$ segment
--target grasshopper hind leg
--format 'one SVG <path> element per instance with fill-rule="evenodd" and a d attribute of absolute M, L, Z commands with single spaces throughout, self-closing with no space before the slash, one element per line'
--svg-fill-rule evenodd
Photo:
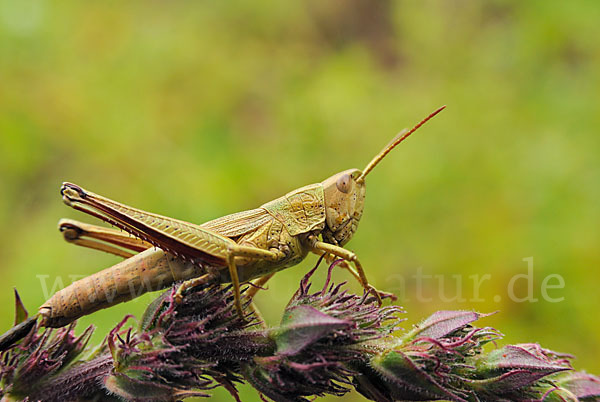
<path fill-rule="evenodd" d="M 235 257 L 242 257 L 252 259 L 262 259 L 276 261 L 279 257 L 277 253 L 259 248 L 235 244 L 229 246 L 226 260 L 233 289 L 235 306 L 239 316 L 245 320 L 245 316 L 243 310 L 241 298 L 240 283 Z M 183 293 L 187 289 L 204 283 L 201 276 L 187 281 L 181 284 L 176 294 L 176 301 L 180 303 L 183 298 Z"/>
<path fill-rule="evenodd" d="M 67 242 L 80 246 L 105 252 L 125 258 L 129 258 L 137 253 L 149 248 L 154 247 L 151 244 L 118 229 L 108 228 L 100 226 L 88 224 L 74 220 L 68 219 L 61 219 L 58 224 L 58 228 Z"/>

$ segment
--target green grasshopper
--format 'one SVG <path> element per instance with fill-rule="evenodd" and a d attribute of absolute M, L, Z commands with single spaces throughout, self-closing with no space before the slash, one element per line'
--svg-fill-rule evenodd
<path fill-rule="evenodd" d="M 322 182 L 297 189 L 258 208 L 229 215 L 198 225 L 136 209 L 93 193 L 71 183 L 63 183 L 61 193 L 66 204 L 111 224 L 122 230 L 104 228 L 71 220 L 60 220 L 59 228 L 67 241 L 122 256 L 125 260 L 111 267 L 75 282 L 55 294 L 39 308 L 40 325 L 47 327 L 62 327 L 80 317 L 138 296 L 146 291 L 163 289 L 178 281 L 184 281 L 177 290 L 176 300 L 180 302 L 187 288 L 214 283 L 232 283 L 237 312 L 243 317 L 240 284 L 256 280 L 245 296 L 251 298 L 262 285 L 279 270 L 298 264 L 311 252 L 333 258 L 343 259 L 342 265 L 381 303 L 381 296 L 392 296 L 378 291 L 369 284 L 363 268 L 356 255 L 343 247 L 353 236 L 363 212 L 365 195 L 365 178 L 390 151 L 426 122 L 442 110 L 445 106 L 436 110 L 410 130 L 403 130 L 361 171 L 357 169 L 345 170 L 328 178 Z"/>

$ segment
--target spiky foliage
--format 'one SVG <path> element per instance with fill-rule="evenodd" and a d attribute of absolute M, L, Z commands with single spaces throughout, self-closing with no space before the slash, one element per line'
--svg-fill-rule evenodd
<path fill-rule="evenodd" d="M 275 341 L 277 348 L 273 355 L 258 357 L 244 367 L 246 379 L 257 389 L 274 400 L 289 401 L 307 401 L 305 397 L 329 394 L 341 396 L 350 390 L 352 378 L 358 374 L 359 367 L 368 364 L 369 356 L 383 349 L 378 342 L 390 336 L 393 331 L 399 329 L 398 325 L 402 320 L 397 315 L 402 310 L 395 306 L 380 308 L 375 299 L 367 294 L 360 296 L 349 293 L 342 289 L 343 284 L 338 285 L 330 284 L 334 263 L 330 266 L 325 284 L 321 290 L 310 294 L 310 278 L 316 268 L 309 272 L 301 282 L 300 287 L 286 307 L 280 326 L 271 331 L 268 335 Z"/>
<path fill-rule="evenodd" d="M 3 398 L 56 401 L 85 400 L 94 397 L 103 399 L 151 401 L 177 400 L 192 396 L 209 396 L 210 389 L 223 385 L 238 400 L 236 385 L 243 381 L 249 382 L 265 397 L 278 401 L 300 402 L 321 395 L 343 395 L 353 388 L 369 399 L 380 402 L 438 400 L 465 401 L 591 401 L 600 399 L 600 378 L 572 370 L 570 363 L 572 356 L 552 352 L 534 344 L 493 346 L 503 335 L 491 327 L 474 327 L 474 322 L 486 315 L 470 311 L 439 311 L 401 336 L 397 336 L 401 321 L 399 307 L 380 307 L 370 294 L 356 295 L 331 282 L 331 265 L 323 289 L 311 293 L 310 279 L 314 269 L 306 275 L 285 310 L 280 325 L 270 329 L 259 325 L 248 305 L 244 306 L 247 318 L 243 321 L 234 310 L 231 288 L 217 286 L 191 289 L 180 304 L 174 301 L 175 288 L 165 292 L 151 304 L 137 327 L 126 327 L 131 317 L 125 317 L 108 335 L 102 346 L 87 359 L 77 361 L 92 331 L 89 327 L 79 338 L 74 335 L 74 325 L 57 330 L 32 329 L 20 343 L 2 353 L 0 378 Z"/>
<path fill-rule="evenodd" d="M 586 384 L 581 384 L 580 391 L 576 390 L 577 386 L 568 384 L 567 377 L 556 374 L 571 370 L 570 360 L 573 356 L 560 354 L 544 349 L 536 344 L 510 345 L 484 353 L 484 346 L 501 338 L 502 334 L 490 327 L 476 328 L 470 325 L 483 315 L 468 311 L 441 311 L 434 314 L 400 339 L 397 343 L 371 359 L 369 368 L 356 378 L 358 390 L 371 399 L 378 401 L 413 400 L 494 401 L 528 401 L 554 397 L 567 392 L 584 399 L 594 392 L 600 396 L 600 380 L 591 376 L 580 377 Z"/>
<path fill-rule="evenodd" d="M 93 331 L 93 326 L 88 327 L 80 336 L 75 336 L 75 323 L 69 326 L 55 330 L 48 329 L 40 330 L 34 326 L 22 342 L 9 350 L 2 353 L 1 362 L 0 383 L 2 384 L 1 395 L 10 395 L 14 398 L 29 396 L 32 400 L 45 399 L 59 394 L 67 398 L 75 398 L 83 394 L 86 382 L 96 383 L 96 379 L 88 377 L 83 378 L 76 368 L 71 371 L 73 375 L 66 380 L 70 384 L 68 389 L 59 389 L 51 385 L 57 383 L 62 384 L 61 377 L 61 371 L 76 359 L 83 351 Z M 97 372 L 90 372 L 95 377 Z"/>
<path fill-rule="evenodd" d="M 212 287 L 204 289 L 197 289 L 186 296 L 181 304 L 174 302 L 175 288 L 166 292 L 148 308 L 138 331 L 132 334 L 132 329 L 121 331 L 124 321 L 112 331 L 108 338 L 108 345 L 115 363 L 112 373 L 105 381 L 105 388 L 127 400 L 144 400 L 148 401 L 177 400 L 190 396 L 207 396 L 203 391 L 222 384 L 236 396 L 234 383 L 240 380 L 240 364 L 251 359 L 262 351 L 273 347 L 261 332 L 253 329 L 256 325 L 249 313 L 245 321 L 239 317 L 233 305 L 233 297 L 229 288 Z"/>

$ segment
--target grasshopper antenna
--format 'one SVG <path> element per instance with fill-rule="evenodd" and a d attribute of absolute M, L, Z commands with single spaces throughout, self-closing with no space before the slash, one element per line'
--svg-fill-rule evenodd
<path fill-rule="evenodd" d="M 388 143 L 381 152 L 376 155 L 368 164 L 358 178 L 356 182 L 363 182 L 367 174 L 371 172 L 374 168 L 388 153 L 429 120 L 446 108 L 446 104 L 437 109 L 408 131 L 404 130 L 402 131 Z"/>

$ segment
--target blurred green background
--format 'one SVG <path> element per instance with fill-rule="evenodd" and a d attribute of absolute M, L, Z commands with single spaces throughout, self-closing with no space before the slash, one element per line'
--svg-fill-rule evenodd
<path fill-rule="evenodd" d="M 69 275 L 87 275 L 116 263 L 119 258 L 65 244 L 55 227 L 59 217 L 95 221 L 64 206 L 57 190 L 67 180 L 132 206 L 197 223 L 257 206 L 302 185 L 317 182 L 342 169 L 361 167 L 402 128 L 411 126 L 443 103 L 448 108 L 393 152 L 370 176 L 364 217 L 349 247 L 360 256 L 371 281 L 379 288 L 398 291 L 408 319 L 406 328 L 437 309 L 471 309 L 501 312 L 481 322 L 504 331 L 507 342 L 539 342 L 545 347 L 577 355 L 576 367 L 600 374 L 599 272 L 600 260 L 600 112 L 600 4 L 596 1 L 382 1 L 352 0 L 288 2 L 243 1 L 213 2 L 110 2 L 95 3 L 1 0 L 0 5 L 0 253 L 2 331 L 13 323 L 12 286 L 16 286 L 31 313 L 45 301 L 45 294 L 71 281 Z M 300 265 L 279 273 L 257 299 L 269 322 L 277 323 L 282 308 L 316 258 L 310 257 Z M 80 330 L 90 323 L 97 325 L 96 342 L 126 313 L 141 314 L 152 295 L 82 318 Z M 515 302 L 508 297 L 512 277 L 527 273 L 527 257 L 533 257 L 532 295 L 538 302 Z M 565 288 L 547 290 L 551 298 L 565 298 L 560 303 L 544 300 L 541 288 L 545 277 L 561 274 Z M 522 278 L 513 283 L 516 296 L 526 296 L 529 284 Z M 476 293 L 471 275 L 489 275 Z M 259 400 L 255 392 L 243 386 L 243 400 Z M 414 277 L 420 271 L 434 278 L 424 278 L 421 288 Z M 231 400 L 226 394 L 217 391 L 215 400 Z M 343 272 L 337 272 L 337 280 L 351 279 Z M 345 400 L 362 400 L 354 393 Z"/>

